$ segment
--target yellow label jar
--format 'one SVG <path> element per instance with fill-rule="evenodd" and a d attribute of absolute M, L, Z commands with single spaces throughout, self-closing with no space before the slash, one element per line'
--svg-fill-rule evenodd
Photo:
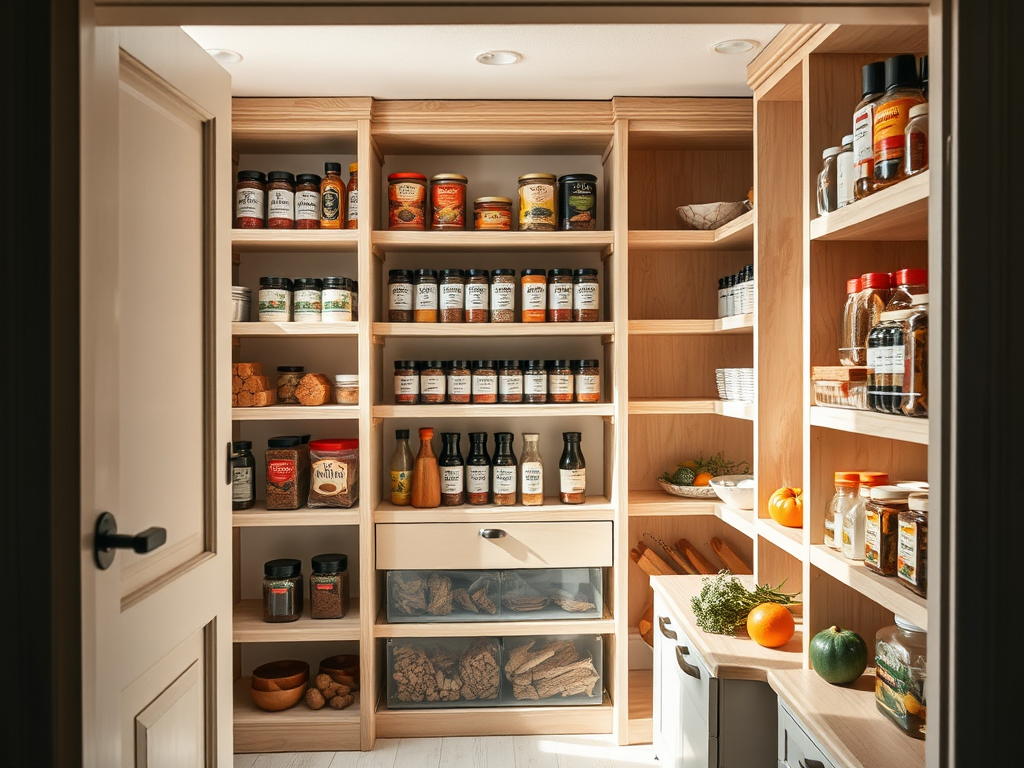
<path fill-rule="evenodd" d="M 519 229 L 526 231 L 554 231 L 556 227 L 556 176 L 542 173 L 531 173 L 519 176 Z"/>

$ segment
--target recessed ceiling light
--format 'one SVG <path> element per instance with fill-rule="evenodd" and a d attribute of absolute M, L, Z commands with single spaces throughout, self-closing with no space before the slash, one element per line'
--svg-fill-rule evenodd
<path fill-rule="evenodd" d="M 728 40 L 720 42 L 712 46 L 712 51 L 723 54 L 739 54 L 748 52 L 759 46 L 757 41 L 737 39 L 735 40 Z"/>
<path fill-rule="evenodd" d="M 231 64 L 240 62 L 243 58 L 242 55 L 234 51 L 223 49 L 205 49 L 216 61 L 222 64 Z"/>
<path fill-rule="evenodd" d="M 499 50 L 497 51 L 490 51 L 479 54 L 476 58 L 477 62 L 488 65 L 508 65 L 516 63 L 522 60 L 522 54 L 514 51 Z"/>

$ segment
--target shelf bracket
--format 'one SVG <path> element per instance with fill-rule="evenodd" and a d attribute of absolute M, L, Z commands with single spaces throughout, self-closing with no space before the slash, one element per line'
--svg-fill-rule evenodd
<path fill-rule="evenodd" d="M 376 258 L 383 263 L 386 261 L 386 254 L 379 246 L 375 245 L 371 245 L 371 251 Z"/>
<path fill-rule="evenodd" d="M 614 427 L 615 423 L 615 415 L 606 415 L 601 418 L 608 424 Z"/>
<path fill-rule="evenodd" d="M 380 417 L 373 416 L 371 419 L 371 426 L 374 427 L 378 426 L 383 423 L 384 419 Z"/>
<path fill-rule="evenodd" d="M 241 263 L 241 254 L 237 252 L 232 252 L 232 264 L 235 266 L 239 266 Z"/>
<path fill-rule="evenodd" d="M 614 253 L 614 244 L 609 244 L 602 250 L 602 254 L 601 258 L 603 262 L 604 261 L 611 257 Z"/>
<path fill-rule="evenodd" d="M 386 342 L 386 337 L 373 334 L 371 337 L 371 341 L 373 345 L 384 347 Z"/>
<path fill-rule="evenodd" d="M 614 334 L 607 334 L 602 336 L 602 344 L 605 345 L 614 343 L 615 339 Z"/>

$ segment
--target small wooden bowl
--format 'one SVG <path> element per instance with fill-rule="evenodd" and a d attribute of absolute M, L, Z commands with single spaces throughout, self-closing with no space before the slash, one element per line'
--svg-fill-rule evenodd
<path fill-rule="evenodd" d="M 282 711 L 295 705 L 303 699 L 308 684 L 304 682 L 299 685 L 289 689 L 269 691 L 262 691 L 250 687 L 250 693 L 253 701 L 256 706 L 266 711 Z"/>
<path fill-rule="evenodd" d="M 359 655 L 351 655 L 338 655 L 322 659 L 319 665 L 319 673 L 328 675 L 337 683 L 348 686 L 351 690 L 355 691 L 359 689 Z"/>
<path fill-rule="evenodd" d="M 271 692 L 291 690 L 308 682 L 310 670 L 308 662 L 297 660 L 279 660 L 262 665 L 253 670 L 251 681 L 251 689 L 258 691 Z"/>

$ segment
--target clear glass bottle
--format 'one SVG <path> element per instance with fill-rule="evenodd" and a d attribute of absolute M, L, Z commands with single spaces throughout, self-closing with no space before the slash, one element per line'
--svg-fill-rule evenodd
<path fill-rule="evenodd" d="M 908 499 L 908 509 L 900 512 L 899 521 L 897 565 L 897 578 L 901 584 L 922 597 L 927 597 L 928 567 L 928 504 L 929 496 L 927 492 L 912 492 Z"/>
<path fill-rule="evenodd" d="M 817 209 L 820 217 L 838 209 L 838 156 L 842 150 L 842 146 L 833 146 L 822 151 L 822 168 L 817 177 L 816 189 Z"/>
<path fill-rule="evenodd" d="M 903 415 L 919 417 L 927 416 L 928 362 L 927 340 L 928 336 L 928 316 L 929 294 L 916 294 L 904 332 L 904 352 L 905 364 L 900 409 Z"/>
<path fill-rule="evenodd" d="M 841 208 L 855 201 L 853 189 L 854 184 L 853 153 L 853 134 L 843 136 L 841 143 L 841 151 L 837 158 L 837 205 Z"/>
<path fill-rule="evenodd" d="M 487 448 L 487 433 L 483 432 L 469 432 L 470 446 L 466 461 L 466 482 L 467 502 L 472 505 L 481 505 L 489 503 L 490 499 L 491 463 Z"/>
<path fill-rule="evenodd" d="M 905 130 L 905 173 L 908 177 L 922 172 L 928 168 L 928 121 L 929 105 L 925 103 L 911 107 L 909 114 L 910 119 Z"/>
<path fill-rule="evenodd" d="M 517 463 L 512 446 L 514 435 L 510 432 L 499 432 L 494 435 L 496 446 L 492 462 L 492 477 L 493 503 L 498 506 L 516 505 L 517 493 Z"/>
<path fill-rule="evenodd" d="M 345 218 L 346 229 L 358 229 L 358 163 L 353 163 L 348 166 L 350 175 L 346 190 L 346 220 Z"/>
<path fill-rule="evenodd" d="M 252 508 L 255 504 L 255 459 L 251 451 L 252 441 L 237 441 L 232 443 L 231 463 L 232 483 L 232 510 L 242 510 Z"/>
<path fill-rule="evenodd" d="M 896 486 L 878 486 L 871 489 L 870 499 L 865 506 L 865 549 L 864 564 L 866 568 L 884 576 L 896 576 L 898 548 L 898 522 L 900 513 L 907 508 L 907 499 L 912 491 Z"/>
<path fill-rule="evenodd" d="M 586 464 L 580 447 L 581 439 L 581 432 L 563 432 L 563 451 L 559 460 L 560 501 L 565 504 L 583 504 L 586 500 Z"/>
<path fill-rule="evenodd" d="M 342 619 L 350 610 L 350 596 L 349 575 L 347 567 L 347 556 L 343 554 L 322 554 L 311 557 L 310 592 L 311 601 L 310 616 L 314 619 Z"/>
<path fill-rule="evenodd" d="M 457 506 L 465 503 L 464 479 L 464 463 L 459 444 L 461 437 L 460 433 L 445 432 L 440 434 L 442 439 L 442 451 L 438 461 L 441 478 L 441 506 Z"/>
<path fill-rule="evenodd" d="M 862 66 L 862 100 L 855 108 L 853 116 L 854 186 L 854 197 L 858 200 L 868 196 L 873 190 L 874 158 L 873 131 L 875 106 L 884 94 L 885 76 L 885 61 L 878 61 Z"/>
<path fill-rule="evenodd" d="M 925 739 L 926 717 L 925 682 L 927 675 L 927 631 L 899 616 L 895 616 L 895 625 L 880 628 L 876 634 L 875 647 L 875 697 L 877 709 L 889 720 L 911 737 Z"/>
<path fill-rule="evenodd" d="M 539 441 L 540 435 L 536 433 L 523 433 L 524 446 L 520 458 L 520 482 L 522 505 L 529 506 L 541 505 L 544 501 L 543 476 L 543 462 L 539 450 Z"/>
<path fill-rule="evenodd" d="M 835 493 L 828 503 L 824 515 L 824 523 L 823 544 L 837 550 L 841 550 L 841 536 L 843 521 L 846 513 L 857 499 L 860 476 L 858 472 L 834 472 L 834 483 Z M 840 536 L 834 535 L 837 529 Z"/>
<path fill-rule="evenodd" d="M 390 497 L 391 503 L 400 506 L 409 506 L 411 502 L 411 493 L 413 481 L 414 459 L 409 443 L 409 429 L 399 429 L 395 431 L 396 441 L 396 446 L 391 458 L 390 469 Z"/>
<path fill-rule="evenodd" d="M 875 191 L 896 183 L 906 177 L 905 166 L 905 130 L 910 118 L 910 110 L 915 106 L 926 102 L 921 86 L 917 60 L 913 54 L 902 54 L 888 58 L 885 63 L 885 94 L 878 102 L 875 110 L 873 127 L 874 159 L 873 177 Z"/>
<path fill-rule="evenodd" d="M 864 365 L 866 360 L 866 350 L 862 347 L 856 347 L 857 343 L 865 338 L 862 328 L 867 321 L 865 312 L 858 307 L 858 296 L 862 289 L 862 283 L 860 278 L 847 279 L 847 299 L 844 305 L 841 316 L 841 337 L 839 351 L 840 361 L 843 366 L 851 366 Z"/>
<path fill-rule="evenodd" d="M 263 622 L 278 623 L 297 621 L 301 617 L 303 606 L 303 581 L 300 561 L 292 558 L 282 558 L 267 561 L 264 566 L 264 575 L 262 587 Z"/>
<path fill-rule="evenodd" d="M 852 560 L 860 561 L 864 560 L 864 548 L 866 505 L 870 497 L 871 488 L 889 483 L 889 477 L 887 473 L 879 472 L 860 472 L 858 495 L 856 502 L 850 506 L 843 519 L 842 529 L 842 552 L 845 557 Z"/>
<path fill-rule="evenodd" d="M 414 462 L 411 505 L 417 508 L 435 508 L 440 505 L 441 497 L 440 476 L 437 456 L 433 453 L 432 446 L 433 428 L 425 427 L 419 430 L 420 442 L 420 450 Z"/>

